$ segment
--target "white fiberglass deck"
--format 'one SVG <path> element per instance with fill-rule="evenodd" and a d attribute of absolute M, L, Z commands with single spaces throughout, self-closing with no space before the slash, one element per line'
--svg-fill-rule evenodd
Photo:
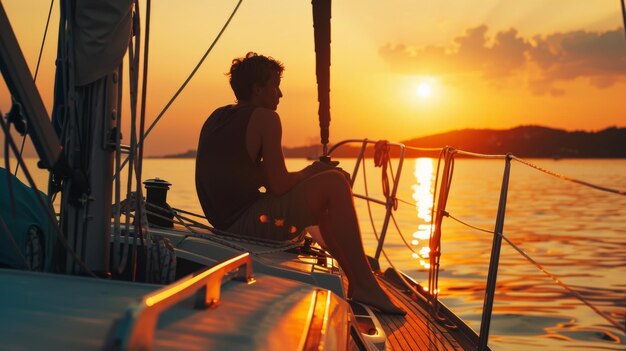
<path fill-rule="evenodd" d="M 0 284 L 1 288 L 0 311 L 1 349 L 14 350 L 102 350 L 111 345 L 111 335 L 117 322 L 121 319 L 129 306 L 137 301 L 144 295 L 162 287 L 155 285 L 0 269 Z M 308 313 L 315 290 L 313 286 L 295 281 L 259 274 L 254 284 L 231 281 L 222 285 L 222 296 L 218 307 L 201 310 L 194 309 L 192 299 L 188 299 L 162 314 L 155 335 L 154 350 L 261 350 L 298 349 L 307 334 Z"/>

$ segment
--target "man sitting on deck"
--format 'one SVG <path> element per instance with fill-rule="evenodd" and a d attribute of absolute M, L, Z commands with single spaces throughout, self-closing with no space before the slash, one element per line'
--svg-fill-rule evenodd
<path fill-rule="evenodd" d="M 282 93 L 279 86 L 284 68 L 282 64 L 274 59 L 249 52 L 245 57 L 234 59 L 229 73 L 231 85 L 238 103 L 218 108 L 212 113 L 202 128 L 197 152 L 196 167 L 196 188 L 204 212 L 208 219 L 216 228 L 241 235 L 270 240 L 290 240 L 300 235 L 304 228 L 311 225 L 320 225 L 321 237 L 314 238 L 335 257 L 347 276 L 349 283 L 348 296 L 355 301 L 370 305 L 385 313 L 404 314 L 403 310 L 395 306 L 380 286 L 372 272 L 364 252 L 350 186 L 343 171 L 325 163 L 316 162 L 297 172 L 287 172 L 281 144 L 282 128 L 280 118 L 276 111 Z M 261 186 L 268 190 L 264 193 L 258 191 Z"/>

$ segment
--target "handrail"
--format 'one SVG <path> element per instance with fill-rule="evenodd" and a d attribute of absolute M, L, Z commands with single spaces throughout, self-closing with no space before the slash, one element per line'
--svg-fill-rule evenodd
<path fill-rule="evenodd" d="M 364 139 L 346 139 L 341 141 L 336 144 L 333 145 L 329 150 L 328 154 L 331 155 L 331 153 L 340 147 L 349 143 L 375 144 L 379 141 L 375 140 L 370 140 L 366 138 Z M 391 146 L 394 146 L 406 148 L 406 147 L 403 143 L 388 142 L 387 144 Z M 431 150 L 429 149 L 422 149 L 425 150 Z M 416 148 L 414 149 L 418 149 L 420 148 Z"/>
<path fill-rule="evenodd" d="M 137 350 L 148 350 L 152 349 L 154 334 L 159 315 L 163 312 L 187 298 L 196 294 L 195 308 L 204 309 L 217 306 L 219 302 L 222 280 L 227 273 L 239 268 L 234 278 L 250 284 L 254 282 L 250 253 L 244 253 L 198 273 L 189 275 L 171 284 L 144 296 L 139 303 L 129 307 L 116 332 L 116 344 L 121 345 L 122 349 Z M 245 264 L 245 270 L 240 269 Z"/>

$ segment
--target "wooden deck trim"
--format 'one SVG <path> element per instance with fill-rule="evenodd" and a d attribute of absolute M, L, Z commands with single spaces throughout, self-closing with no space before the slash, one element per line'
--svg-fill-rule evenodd
<path fill-rule="evenodd" d="M 445 327 L 441 325 L 421 306 L 400 290 L 383 280 L 379 280 L 381 284 L 392 298 L 393 301 L 403 307 L 407 310 L 407 314 L 404 318 L 407 323 L 401 324 L 399 329 L 405 329 L 396 334 L 402 335 L 405 339 L 408 334 L 412 337 L 413 341 L 409 347 L 409 350 L 414 350 L 418 348 L 426 351 L 435 349 L 438 350 L 462 350 L 464 349 L 455 338 L 453 338 Z M 391 318 L 381 314 L 376 314 L 380 318 L 386 320 Z M 385 325 L 389 328 L 398 326 L 397 322 L 395 325 Z M 394 332 L 391 330 L 384 330 L 390 334 Z M 390 317 L 396 320 L 402 317 Z"/>
<path fill-rule="evenodd" d="M 383 288 L 391 298 L 393 302 L 405 309 L 407 313 L 406 317 L 386 314 L 375 312 L 376 316 L 379 320 L 383 329 L 387 336 L 387 350 L 413 351 L 450 350 L 473 350 L 474 348 L 464 342 L 464 339 L 458 339 L 443 325 L 438 321 L 426 310 L 427 306 L 421 304 L 408 295 L 403 291 L 381 277 L 378 277 L 379 282 Z M 348 282 L 343 275 L 343 283 L 347 286 Z"/>

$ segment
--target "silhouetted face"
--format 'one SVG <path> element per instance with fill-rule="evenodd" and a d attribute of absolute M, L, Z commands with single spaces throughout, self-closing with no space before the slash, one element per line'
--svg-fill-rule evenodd
<path fill-rule="evenodd" d="M 272 72 L 267 82 L 264 86 L 256 86 L 255 89 L 253 98 L 256 105 L 262 107 L 276 111 L 280 99 L 282 97 L 282 93 L 279 86 L 280 86 L 281 79 L 278 72 Z"/>

